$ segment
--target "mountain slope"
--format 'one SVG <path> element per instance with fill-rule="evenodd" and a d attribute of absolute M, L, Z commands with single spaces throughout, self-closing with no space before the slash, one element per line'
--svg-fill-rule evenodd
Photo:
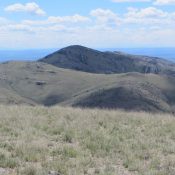
<path fill-rule="evenodd" d="M 104 74 L 118 73 L 137 72 L 144 73 L 167 74 L 175 74 L 175 64 L 169 61 L 153 57 L 143 56 L 137 56 L 126 54 L 119 52 L 102 52 L 81 46 L 76 45 L 74 46 L 70 46 L 62 49 L 52 54 L 47 56 L 44 58 L 39 60 L 40 62 L 44 62 L 62 68 L 77 70 L 86 72 L 95 73 L 106 73 Z"/>
<path fill-rule="evenodd" d="M 71 106 L 96 107 L 105 108 L 135 110 L 140 111 L 140 110 L 156 112 L 173 112 L 175 108 L 174 106 L 175 102 L 175 95 L 173 95 L 175 90 L 175 78 L 166 75 L 144 74 L 136 73 L 114 74 L 109 75 L 105 74 L 94 74 L 58 68 L 54 66 L 40 62 L 7 62 L 9 63 L 0 64 L 0 75 L 1 79 L 0 84 L 0 103 L 17 104 L 22 104 L 20 103 L 35 105 L 44 105 L 49 106 L 59 104 L 65 106 Z M 1 99 L 6 99 L 6 102 L 5 102 Z"/>

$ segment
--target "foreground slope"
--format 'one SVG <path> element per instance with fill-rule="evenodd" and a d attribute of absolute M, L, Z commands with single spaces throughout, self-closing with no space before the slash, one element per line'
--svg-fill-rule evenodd
<path fill-rule="evenodd" d="M 175 120 L 173 116 L 167 115 L 157 115 L 142 113 L 134 113 L 118 111 L 92 110 L 78 109 L 58 107 L 47 108 L 41 107 L 34 107 L 16 106 L 10 107 L 4 106 L 0 106 L 0 171 L 7 175 L 48 175 L 50 171 L 54 171 L 62 175 L 81 175 L 86 174 L 93 175 L 97 174 L 102 175 L 165 175 L 175 175 Z"/>
<path fill-rule="evenodd" d="M 104 74 L 118 73 L 137 72 L 144 73 L 167 74 L 174 74 L 175 76 L 175 64 L 169 61 L 153 57 L 143 56 L 137 56 L 123 53 L 119 52 L 102 52 L 81 46 L 76 45 L 74 46 L 70 46 L 62 49 L 54 53 L 47 56 L 39 61 L 54 65 L 55 66 L 63 68 L 76 70 L 93 73 L 106 73 Z"/>
<path fill-rule="evenodd" d="M 40 62 L 8 62 L 0 65 L 0 75 L 1 79 L 0 84 L 0 103 L 5 104 L 22 104 L 24 103 L 32 105 L 37 105 L 37 104 L 49 106 L 59 104 L 65 106 L 70 106 L 95 107 L 117 109 L 117 108 L 130 110 L 160 112 L 174 112 L 175 97 L 174 92 L 175 82 L 175 78 L 172 76 L 149 74 L 132 73 L 120 74 L 113 74 L 109 75 L 103 74 L 94 74 L 64 69 Z"/>

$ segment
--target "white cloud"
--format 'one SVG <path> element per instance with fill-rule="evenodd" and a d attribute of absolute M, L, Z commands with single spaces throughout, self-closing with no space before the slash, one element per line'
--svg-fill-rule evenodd
<path fill-rule="evenodd" d="M 115 27 L 115 26 L 119 25 L 121 21 L 120 20 L 120 19 L 117 14 L 108 9 L 99 9 L 101 8 L 93 10 L 90 13 L 91 16 L 96 18 L 96 20 L 97 24 L 104 25 L 110 25 Z"/>
<path fill-rule="evenodd" d="M 159 18 L 166 17 L 167 15 L 167 13 L 161 10 L 154 7 L 150 7 L 141 9 L 133 8 L 128 8 L 128 13 L 126 15 L 127 17 L 136 18 L 157 18 L 161 17 Z"/>
<path fill-rule="evenodd" d="M 3 17 L 0 17 L 0 26 L 1 26 L 11 23 L 10 21 Z"/>
<path fill-rule="evenodd" d="M 137 24 L 141 26 L 146 25 L 148 25 L 154 27 L 156 25 L 158 25 L 162 27 L 166 25 L 169 25 L 169 27 L 173 27 L 174 25 L 175 20 L 174 13 L 166 12 L 160 9 L 158 9 L 154 7 L 150 7 L 141 9 L 133 8 L 128 8 L 128 12 L 125 14 L 123 19 L 124 23 L 133 24 Z"/>
<path fill-rule="evenodd" d="M 39 7 L 39 5 L 34 2 L 30 2 L 32 3 L 27 3 L 23 5 L 23 4 L 18 3 L 10 5 L 5 8 L 5 11 L 10 12 L 26 12 L 37 15 L 42 16 L 46 15 L 46 12 Z"/>
<path fill-rule="evenodd" d="M 5 26 L 9 29 L 8 30 L 13 31 L 17 31 L 20 32 L 18 31 L 23 32 L 33 32 L 33 31 L 32 27 L 28 26 L 29 25 L 19 24 L 12 24 Z"/>
<path fill-rule="evenodd" d="M 150 2 L 152 0 L 112 0 L 112 2 L 120 3 L 131 2 L 131 3 L 138 2 Z"/>
<path fill-rule="evenodd" d="M 175 13 L 167 12 L 155 7 L 141 8 L 131 8 L 130 6 L 124 14 L 116 14 L 118 13 L 108 9 L 95 9 L 90 12 L 88 16 L 81 16 L 80 14 L 76 14 L 71 16 L 51 16 L 44 19 L 46 20 L 25 20 L 18 22 L 10 21 L 4 18 L 0 18 L 0 24 L 3 23 L 3 25 L 0 25 L 0 47 L 35 47 L 60 47 L 71 44 L 79 44 L 86 45 L 92 47 L 129 47 L 132 42 L 132 47 L 137 46 L 175 46 L 175 41 L 173 37 L 175 34 Z M 8 46 L 10 42 L 11 46 Z"/>
<path fill-rule="evenodd" d="M 69 31 L 66 31 L 66 26 L 53 26 L 48 28 L 44 28 L 38 27 L 38 32 L 36 33 L 22 31 L 22 30 L 18 32 L 14 30 L 13 32 L 5 30 L 2 32 L 0 32 L 0 46 L 6 47 L 31 48 L 40 48 L 61 47 L 74 44 L 80 44 L 92 47 L 131 47 L 131 42 L 133 47 L 141 47 L 147 46 L 151 47 L 160 46 L 175 46 L 175 42 L 173 37 L 171 37 L 175 35 L 175 30 L 167 28 L 157 28 L 153 29 L 148 27 L 146 28 L 138 28 L 137 30 L 129 28 L 113 29 L 101 28 L 97 26 L 86 28 L 69 29 Z"/>
<path fill-rule="evenodd" d="M 74 14 L 76 15 L 68 16 L 49 16 L 47 19 L 43 20 L 26 20 L 22 21 L 23 24 L 32 25 L 47 25 L 56 24 L 65 23 L 70 24 L 68 25 L 79 23 L 77 24 L 89 22 L 91 21 L 91 19 L 85 16 L 82 16 L 78 14 Z"/>
<path fill-rule="evenodd" d="M 175 0 L 111 0 L 112 2 L 117 3 L 136 3 L 141 2 L 139 3 L 144 2 L 152 2 L 154 6 L 155 5 L 175 5 Z"/>
<path fill-rule="evenodd" d="M 173 25 L 175 21 L 175 15 L 174 13 L 166 12 L 160 9 L 153 7 L 141 8 L 141 9 L 130 7 L 127 12 L 123 15 L 119 15 L 110 10 L 102 9 L 91 10 L 90 15 L 93 17 L 95 17 L 96 23 L 96 25 L 103 27 L 107 26 L 110 27 L 117 28 L 115 27 L 121 26 L 125 24 L 131 24 L 143 26 L 144 25 L 149 25 L 154 27 L 156 25 L 167 25 L 173 26 Z"/>
<path fill-rule="evenodd" d="M 91 20 L 87 17 L 83 16 L 82 16 L 78 14 L 71 16 L 67 16 L 59 17 L 61 16 L 54 17 L 56 16 L 51 16 L 48 18 L 48 22 L 51 23 L 56 23 L 69 22 L 74 23 L 83 22 L 87 22 Z"/>
<path fill-rule="evenodd" d="M 174 4 L 175 6 L 175 0 L 156 0 L 154 3 L 154 5 L 173 5 Z"/>
<path fill-rule="evenodd" d="M 93 10 L 90 12 L 90 15 L 96 17 L 100 20 L 105 21 L 103 20 L 108 20 L 110 18 L 114 19 L 115 17 L 116 19 L 117 15 L 115 13 L 108 9 L 99 9 L 101 8 Z"/>

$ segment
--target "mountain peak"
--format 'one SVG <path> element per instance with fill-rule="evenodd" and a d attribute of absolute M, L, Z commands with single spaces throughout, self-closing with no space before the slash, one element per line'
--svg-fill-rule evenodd
<path fill-rule="evenodd" d="M 89 52 L 87 51 L 92 52 L 101 52 L 96 50 L 80 45 L 72 45 L 67 47 L 66 47 L 59 50 L 58 52 L 63 52 L 67 51 L 78 52 L 83 54 L 83 52 Z"/>
<path fill-rule="evenodd" d="M 90 48 L 80 45 L 72 45 L 65 47 L 60 50 L 65 49 L 88 49 Z"/>
<path fill-rule="evenodd" d="M 54 65 L 55 66 L 62 68 L 77 70 L 85 72 L 94 73 L 101 73 L 105 74 L 118 73 L 137 72 L 142 73 L 153 73 L 158 74 L 162 73 L 169 74 L 175 74 L 175 64 L 169 62 L 161 59 L 156 59 L 153 57 L 141 56 L 137 56 L 124 53 L 120 52 L 103 52 L 85 47 L 80 45 L 73 45 L 64 48 L 40 60 L 39 61 Z"/>

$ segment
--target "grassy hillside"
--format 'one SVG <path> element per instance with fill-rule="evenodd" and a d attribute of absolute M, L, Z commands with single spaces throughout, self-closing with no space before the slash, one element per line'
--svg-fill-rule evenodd
<path fill-rule="evenodd" d="M 169 115 L 165 115 L 141 113 L 133 113 L 117 111 L 78 109 L 58 107 L 47 108 L 43 107 L 11 106 L 0 106 L 0 174 L 11 175 L 48 175 L 49 170 L 58 172 L 62 175 L 82 175 L 87 174 L 92 175 L 96 174 L 103 175 L 175 175 L 175 118 Z"/>
<path fill-rule="evenodd" d="M 65 106 L 79 106 L 122 109 L 133 110 L 139 110 L 159 112 L 171 112 L 175 111 L 175 95 L 174 97 L 175 78 L 172 76 L 150 74 L 130 73 L 105 75 L 107 74 L 94 74 L 58 68 L 51 65 L 39 62 L 7 62 L 9 63 L 0 64 L 0 104 L 17 104 L 44 105 L 49 106 L 59 104 Z"/>

